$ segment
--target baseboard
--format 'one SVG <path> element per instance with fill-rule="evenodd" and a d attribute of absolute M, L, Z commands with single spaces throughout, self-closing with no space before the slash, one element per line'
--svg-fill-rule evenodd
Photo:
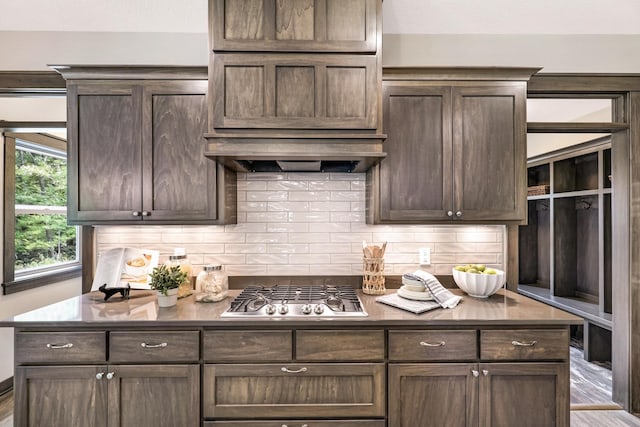
<path fill-rule="evenodd" d="M 11 377 L 0 382 L 0 396 L 1 396 L 10 391 L 13 389 L 13 377 Z"/>
<path fill-rule="evenodd" d="M 585 411 L 606 410 L 604 411 L 611 410 L 622 410 L 623 408 L 619 405 L 614 403 L 610 404 L 570 404 L 570 411 Z"/>

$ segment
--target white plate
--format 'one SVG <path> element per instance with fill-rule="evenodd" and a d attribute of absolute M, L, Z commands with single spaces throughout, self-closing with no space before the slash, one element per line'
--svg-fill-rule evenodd
<path fill-rule="evenodd" d="M 406 290 L 404 285 L 398 289 L 397 294 L 402 297 L 407 299 L 424 301 L 433 300 L 431 293 L 427 291 L 423 292 L 417 292 Z"/>

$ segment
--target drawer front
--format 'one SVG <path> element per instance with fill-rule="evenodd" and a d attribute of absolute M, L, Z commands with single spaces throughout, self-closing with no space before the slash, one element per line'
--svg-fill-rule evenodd
<path fill-rule="evenodd" d="M 255 418 L 338 417 L 383 417 L 385 412 L 385 364 L 339 363 L 324 364 L 310 363 L 288 363 L 286 364 L 209 364 L 204 366 L 202 389 L 204 417 L 215 418 L 246 419 L 248 415 Z"/>
<path fill-rule="evenodd" d="M 569 334 L 567 329 L 558 329 L 556 330 L 485 330 L 481 331 L 480 351 L 482 360 L 564 360 L 568 359 Z"/>
<path fill-rule="evenodd" d="M 96 332 L 20 332 L 15 334 L 15 363 L 70 363 L 87 362 L 102 363 L 106 361 L 106 334 L 103 330 Z"/>
<path fill-rule="evenodd" d="M 360 331 L 352 330 L 297 330 L 296 335 L 296 360 L 301 361 L 376 361 L 383 360 L 385 343 L 383 330 L 364 330 Z"/>
<path fill-rule="evenodd" d="M 257 330 L 251 331 L 205 331 L 203 339 L 203 360 L 210 362 L 275 361 L 292 361 L 292 332 L 287 330 L 283 331 L 261 331 Z"/>
<path fill-rule="evenodd" d="M 144 331 L 138 332 L 120 332 L 116 331 L 110 333 L 109 360 L 113 362 L 133 363 L 138 362 L 168 362 L 199 361 L 199 331 L 169 331 L 148 332 Z"/>
<path fill-rule="evenodd" d="M 389 361 L 433 361 L 474 360 L 478 358 L 477 347 L 477 331 L 473 330 L 447 331 L 439 330 L 428 331 L 389 331 Z"/>
<path fill-rule="evenodd" d="M 204 423 L 204 427 L 281 427 L 285 426 L 290 427 L 385 427 L 385 420 L 279 420 L 261 421 L 213 421 Z"/>

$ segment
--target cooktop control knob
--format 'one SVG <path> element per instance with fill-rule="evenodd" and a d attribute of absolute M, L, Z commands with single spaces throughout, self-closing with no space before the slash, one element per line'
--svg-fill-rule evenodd
<path fill-rule="evenodd" d="M 311 305 L 309 304 L 304 304 L 301 310 L 303 314 L 307 315 L 312 313 L 313 309 Z"/>
<path fill-rule="evenodd" d="M 286 304 L 282 304 L 279 308 L 278 311 L 279 313 L 284 315 L 285 313 L 286 315 L 289 310 L 288 307 Z"/>
<path fill-rule="evenodd" d="M 324 306 L 321 304 L 319 304 L 315 306 L 314 311 L 315 314 L 322 314 L 324 310 Z"/>
<path fill-rule="evenodd" d="M 267 306 L 266 304 L 265 310 L 267 314 L 272 315 L 276 313 L 276 306 L 272 304 L 268 304 Z"/>

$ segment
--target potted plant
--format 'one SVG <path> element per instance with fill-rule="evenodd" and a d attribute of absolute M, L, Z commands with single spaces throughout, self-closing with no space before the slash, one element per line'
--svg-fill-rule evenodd
<path fill-rule="evenodd" d="M 177 299 L 178 287 L 187 279 L 187 274 L 180 269 L 180 266 L 167 267 L 166 265 L 161 265 L 154 268 L 150 275 L 151 281 L 150 283 L 151 289 L 157 290 L 158 302 L 159 307 L 170 307 L 176 305 Z"/>

